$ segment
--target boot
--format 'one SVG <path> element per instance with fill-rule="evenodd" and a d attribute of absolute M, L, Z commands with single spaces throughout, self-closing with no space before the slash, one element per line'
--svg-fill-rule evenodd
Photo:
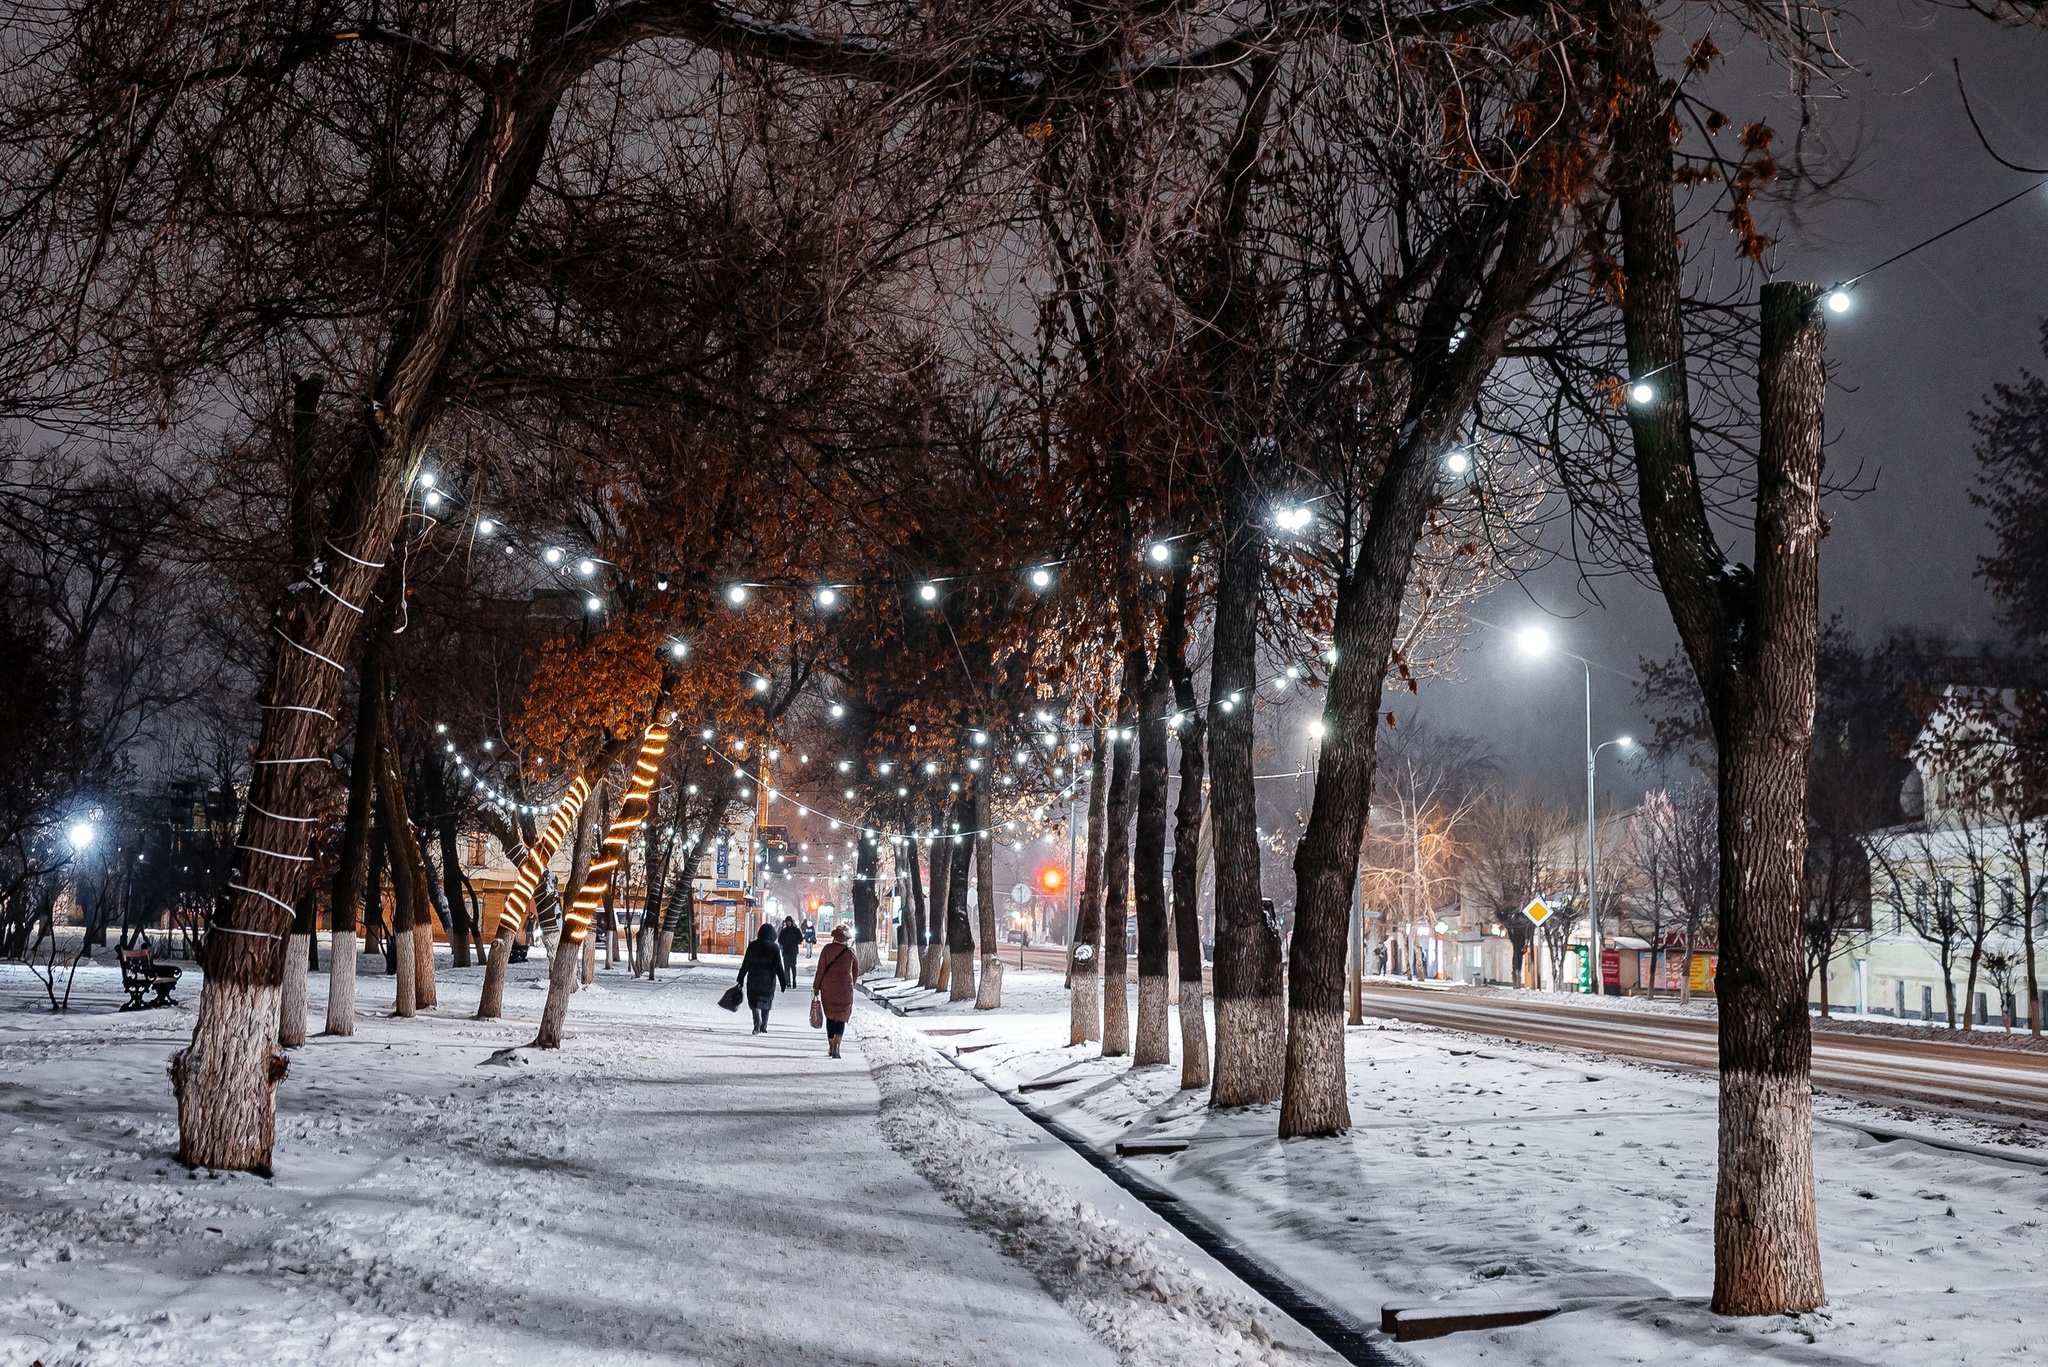
<path fill-rule="evenodd" d="M 829 1042 L 829 1057 L 833 1059 L 841 1058 L 839 1041 L 836 1038 Z"/>

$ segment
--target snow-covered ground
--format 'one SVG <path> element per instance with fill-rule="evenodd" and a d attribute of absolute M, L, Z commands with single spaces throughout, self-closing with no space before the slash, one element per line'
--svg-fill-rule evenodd
<path fill-rule="evenodd" d="M 1376 1324 L 1383 1303 L 1551 1300 L 1575 1307 L 1547 1321 L 1402 1346 L 1427 1367 L 1503 1364 L 1741 1363 L 1763 1359 L 1816 1365 L 2047 1362 L 2048 1168 L 2010 1132 L 1822 1097 L 1815 1137 L 1823 1257 L 1831 1304 L 1812 1314 L 1756 1320 L 1727 1320 L 1710 1314 L 1716 1099 L 1712 1079 L 1388 1022 L 1348 1032 L 1353 1130 L 1340 1140 L 1277 1142 L 1274 1108 L 1212 1114 L 1204 1094 L 1178 1092 L 1179 1066 L 1138 1070 L 1067 1045 L 1066 1002 L 1058 974 L 1011 971 L 998 1014 L 905 993 L 912 1024 L 978 1030 L 934 1038 L 1001 1089 L 1056 1074 L 1075 1081 L 1027 1100 L 1102 1145 L 1136 1135 L 1187 1139 L 1185 1154 L 1129 1161 L 1251 1249 L 1357 1319 Z M 1983 1155 L 1876 1138 L 1862 1127 L 1984 1147 Z"/>
<path fill-rule="evenodd" d="M 185 1170 L 169 1159 L 176 1136 L 164 1060 L 188 1038 L 199 983 L 188 967 L 180 1009 L 121 1014 L 115 970 L 82 969 L 69 1014 L 53 1017 L 25 969 L 0 966 L 0 1366 L 180 1363 L 973 1363 L 1333 1363 L 1332 1357 L 1258 1303 L 1095 1173 L 938 1057 L 914 1031 L 863 1005 L 845 1061 L 830 1062 L 796 995 L 763 1038 L 712 1004 L 734 970 L 713 960 L 650 984 L 611 974 L 573 1000 L 565 1048 L 491 1057 L 532 1037 L 545 965 L 515 966 L 504 1022 L 470 1020 L 481 971 L 440 969 L 441 1009 L 406 1022 L 389 1017 L 390 978 L 360 977 L 358 1034 L 298 1049 L 281 1090 L 275 1178 Z M 326 979 L 313 977 L 316 1022 Z"/>

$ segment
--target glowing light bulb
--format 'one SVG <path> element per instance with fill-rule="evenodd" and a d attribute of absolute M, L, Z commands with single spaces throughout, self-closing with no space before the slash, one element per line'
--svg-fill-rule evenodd
<path fill-rule="evenodd" d="M 1826 297 L 1826 306 L 1830 311 L 1838 314 L 1847 312 L 1851 306 L 1851 300 L 1847 290 L 1838 288 L 1831 291 Z"/>
<path fill-rule="evenodd" d="M 1551 647 L 1551 637 L 1549 632 L 1541 626 L 1529 626 L 1518 631 L 1515 638 L 1517 646 L 1525 655 L 1540 655 L 1546 653 Z"/>
<path fill-rule="evenodd" d="M 551 566 L 558 565 L 564 557 L 564 553 L 559 547 L 549 547 L 544 550 L 543 555 L 544 562 Z"/>
<path fill-rule="evenodd" d="M 1453 475 L 1460 475 L 1466 473 L 1471 467 L 1471 457 L 1463 451 L 1453 451 L 1446 456 L 1443 463 L 1446 470 Z"/>
<path fill-rule="evenodd" d="M 1656 396 L 1656 392 L 1653 386 L 1646 381 L 1637 381 L 1629 387 L 1629 396 L 1631 401 L 1639 405 L 1648 405 Z"/>
<path fill-rule="evenodd" d="M 815 603 L 822 608 L 830 608 L 836 605 L 839 600 L 839 595 L 836 589 L 828 586 L 819 588 L 815 595 Z"/>
<path fill-rule="evenodd" d="M 477 529 L 478 534 L 482 536 L 491 536 L 495 530 L 496 526 L 493 520 L 486 518 L 478 520 Z"/>
<path fill-rule="evenodd" d="M 593 596 L 586 599 L 586 606 L 589 611 L 593 613 L 599 612 L 602 608 L 602 601 L 597 597 Z"/>
<path fill-rule="evenodd" d="M 726 590 L 726 597 L 731 605 L 738 606 L 744 604 L 748 596 L 747 587 L 741 584 L 733 584 Z"/>
<path fill-rule="evenodd" d="M 1163 564 L 1169 560 L 1171 552 L 1167 544 L 1162 541 L 1151 545 L 1148 550 L 1147 554 L 1154 563 Z"/>
<path fill-rule="evenodd" d="M 579 562 L 578 571 L 581 576 L 588 578 L 595 574 L 597 566 L 593 560 L 586 558 Z"/>
<path fill-rule="evenodd" d="M 935 584 L 927 583 L 920 587 L 919 596 L 922 601 L 929 603 L 936 601 L 938 594 L 938 590 Z"/>

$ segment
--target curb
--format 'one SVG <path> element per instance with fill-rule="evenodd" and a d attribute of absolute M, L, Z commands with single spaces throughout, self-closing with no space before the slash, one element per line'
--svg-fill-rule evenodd
<path fill-rule="evenodd" d="M 1008 1103 L 1084 1159 L 1345 1360 L 1360 1367 L 1416 1367 L 1413 1359 L 1393 1348 L 1381 1336 L 1341 1310 L 1321 1300 L 1260 1257 L 1242 1247 L 1204 1217 L 1186 1207 L 1177 1195 L 1132 1171 L 1122 1163 L 1098 1150 L 1076 1131 L 1014 1095 L 1001 1090 L 946 1051 L 934 1050 L 960 1071 Z"/>

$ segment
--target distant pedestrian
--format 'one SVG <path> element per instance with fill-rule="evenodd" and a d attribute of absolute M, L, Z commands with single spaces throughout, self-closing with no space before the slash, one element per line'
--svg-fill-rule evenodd
<path fill-rule="evenodd" d="M 811 957 L 814 952 L 817 941 L 817 931 L 815 921 L 805 922 L 803 933 L 806 959 Z"/>
<path fill-rule="evenodd" d="M 750 943 L 738 971 L 737 982 L 742 985 L 753 1019 L 753 1034 L 766 1033 L 775 992 L 784 975 L 784 967 L 775 926 L 764 924 L 760 929 L 756 939 Z"/>
<path fill-rule="evenodd" d="M 852 1011 L 857 973 L 857 955 L 848 943 L 848 930 L 843 924 L 832 930 L 831 941 L 820 954 L 814 974 L 814 995 L 821 1003 L 830 1057 L 839 1059 L 841 1039 Z"/>
<path fill-rule="evenodd" d="M 799 952 L 803 942 L 803 936 L 793 917 L 785 916 L 777 938 L 784 966 L 782 986 L 786 989 L 793 989 Z"/>

